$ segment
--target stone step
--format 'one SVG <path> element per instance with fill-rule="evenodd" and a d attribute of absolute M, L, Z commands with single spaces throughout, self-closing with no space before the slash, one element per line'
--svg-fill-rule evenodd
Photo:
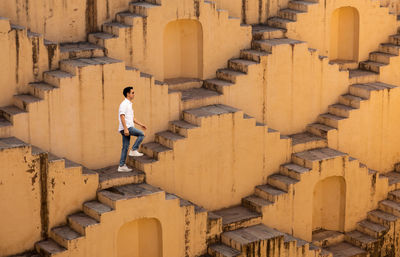
<path fill-rule="evenodd" d="M 299 152 L 306 151 L 311 149 L 318 148 L 327 147 L 328 144 L 326 139 L 315 135 L 308 132 L 304 132 L 304 133 L 293 134 L 288 136 L 292 139 L 292 142 L 293 152 Z"/>
<path fill-rule="evenodd" d="M 261 213 L 262 213 L 263 208 L 266 206 L 273 204 L 272 202 L 260 197 L 256 195 L 251 195 L 242 199 L 242 205 L 256 212 Z"/>
<path fill-rule="evenodd" d="M 281 174 L 272 174 L 274 175 L 270 175 L 267 180 L 270 185 L 286 192 L 288 192 L 293 188 L 294 184 L 298 183 L 300 181 Z"/>
<path fill-rule="evenodd" d="M 76 240 L 82 239 L 84 237 L 70 227 L 65 225 L 66 226 L 55 227 L 57 228 L 52 228 L 50 232 L 50 237 L 56 242 L 60 245 L 67 249 L 70 249 L 72 244 L 76 243 Z"/>
<path fill-rule="evenodd" d="M 390 59 L 393 57 L 399 56 L 398 55 L 382 52 L 373 52 L 369 54 L 369 58 L 371 61 L 383 63 L 388 64 L 390 64 Z"/>
<path fill-rule="evenodd" d="M 29 94 L 21 94 L 19 95 L 14 95 L 13 100 L 14 105 L 19 108 L 28 112 L 29 108 L 28 106 L 32 103 L 35 103 L 43 100 L 39 98 L 31 95 Z"/>
<path fill-rule="evenodd" d="M 238 77 L 246 75 L 245 73 L 237 71 L 230 69 L 218 69 L 216 73 L 218 79 L 224 80 L 232 83 L 236 83 Z"/>
<path fill-rule="evenodd" d="M 390 35 L 389 37 L 389 41 L 391 44 L 398 45 L 400 46 L 400 34 L 396 34 L 394 35 Z"/>
<path fill-rule="evenodd" d="M 376 62 L 372 61 L 362 61 L 364 62 L 360 62 L 360 69 L 369 71 L 377 73 L 380 73 L 380 69 L 383 67 L 389 65 L 385 63 Z"/>
<path fill-rule="evenodd" d="M 399 55 L 400 51 L 400 46 L 398 45 L 393 44 L 389 43 L 384 43 L 379 45 L 379 51 L 385 53 L 395 55 Z"/>
<path fill-rule="evenodd" d="M 224 244 L 213 244 L 208 247 L 208 254 L 209 254 L 214 257 L 240 257 L 244 256 L 241 252 Z"/>
<path fill-rule="evenodd" d="M 134 157 L 128 156 L 126 164 L 139 170 L 144 171 L 146 166 L 151 165 L 156 162 L 158 161 L 152 157 L 147 155 L 145 155 L 138 157 Z"/>
<path fill-rule="evenodd" d="M 80 42 L 76 43 L 64 43 L 60 44 L 60 60 L 71 59 L 81 58 L 85 58 L 100 57 L 105 56 L 105 50 L 103 47 L 87 42 Z"/>
<path fill-rule="evenodd" d="M 321 229 L 322 230 L 314 231 L 312 234 L 312 243 L 317 246 L 320 247 L 325 247 L 323 248 L 330 246 L 344 241 L 344 234 L 336 231 L 327 230 Z"/>
<path fill-rule="evenodd" d="M 188 122 L 193 124 L 200 125 L 202 119 L 206 117 L 216 116 L 221 115 L 227 115 L 235 113 L 242 112 L 241 111 L 232 107 L 220 104 L 216 104 L 218 105 L 211 105 L 198 108 L 191 109 L 185 110 L 183 112 L 183 116 L 184 120 Z"/>
<path fill-rule="evenodd" d="M 75 76 L 74 75 L 68 72 L 59 70 L 54 70 L 56 71 L 52 71 L 44 72 L 44 81 L 49 84 L 53 85 L 57 87 L 60 87 L 61 84 L 64 79 L 71 79 Z"/>
<path fill-rule="evenodd" d="M 303 11 L 294 9 L 286 8 L 287 9 L 283 9 L 279 10 L 278 15 L 279 18 L 286 19 L 293 21 L 297 21 L 297 15 L 299 14 L 306 13 L 306 11 Z"/>
<path fill-rule="evenodd" d="M 250 60 L 235 58 L 237 59 L 230 59 L 228 62 L 228 67 L 229 69 L 243 73 L 248 73 L 250 68 L 250 66 L 255 65 L 258 63 Z"/>
<path fill-rule="evenodd" d="M 68 223 L 71 228 L 76 231 L 80 234 L 82 235 L 86 235 L 86 230 L 91 227 L 99 225 L 100 223 L 96 220 L 82 212 L 80 212 L 68 216 Z"/>
<path fill-rule="evenodd" d="M 315 149 L 307 151 L 292 154 L 292 160 L 294 163 L 307 168 L 313 169 L 314 168 L 314 163 L 318 166 L 319 162 L 337 158 L 343 158 L 348 156 L 344 153 L 330 148 L 318 148 L 320 149 Z"/>
<path fill-rule="evenodd" d="M 356 109 L 359 109 L 362 101 L 366 100 L 365 98 L 359 97 L 355 95 L 349 94 L 344 94 L 346 95 L 341 95 L 339 98 L 339 103 L 345 105 L 350 106 Z"/>
<path fill-rule="evenodd" d="M 329 64 L 337 64 L 339 66 L 339 70 L 343 70 L 356 69 L 359 67 L 359 63 L 357 61 L 347 60 L 335 59 L 337 60 L 333 60 L 329 61 Z"/>
<path fill-rule="evenodd" d="M 172 149 L 161 144 L 156 142 L 151 142 L 142 145 L 142 152 L 150 157 L 155 159 L 158 160 L 162 159 L 165 155 L 173 151 L 172 150 Z"/>
<path fill-rule="evenodd" d="M 364 220 L 357 223 L 357 230 L 361 232 L 371 236 L 375 238 L 379 238 L 385 234 L 388 230 L 389 229 L 381 225 L 368 220 Z"/>
<path fill-rule="evenodd" d="M 178 134 L 184 137 L 188 137 L 188 134 L 190 130 L 193 130 L 200 127 L 191 123 L 187 122 L 183 120 L 177 120 L 169 123 L 169 130 L 173 133 L 174 133 Z"/>
<path fill-rule="evenodd" d="M 95 32 L 97 33 L 92 33 L 88 34 L 88 41 L 93 44 L 98 45 L 102 47 L 106 47 L 106 44 L 107 40 L 114 40 L 118 38 L 116 35 L 110 33 L 100 32 Z"/>
<path fill-rule="evenodd" d="M 253 40 L 268 39 L 279 38 L 283 38 L 286 32 L 286 30 L 278 28 L 272 27 L 271 27 L 264 25 L 257 24 L 252 26 L 252 30 Z"/>
<path fill-rule="evenodd" d="M 38 98 L 45 99 L 48 93 L 57 88 L 57 87 L 54 86 L 45 82 L 37 82 L 33 83 L 29 83 L 29 93 L 32 95 L 37 97 Z"/>
<path fill-rule="evenodd" d="M 288 6 L 288 8 L 296 10 L 301 11 L 307 12 L 310 6 L 317 4 L 315 2 L 307 1 L 289 1 Z"/>
<path fill-rule="evenodd" d="M 267 184 L 266 185 L 262 185 L 256 186 L 255 191 L 255 195 L 268 201 L 272 202 L 276 202 L 279 197 L 286 194 L 286 192 L 281 190 L 280 189 Z"/>
<path fill-rule="evenodd" d="M 306 130 L 311 133 L 320 137 L 327 139 L 329 133 L 332 132 L 336 131 L 336 128 L 319 123 L 308 124 Z"/>
<path fill-rule="evenodd" d="M 352 95 L 358 96 L 365 99 L 369 99 L 371 94 L 371 92 L 376 91 L 389 90 L 397 87 L 395 86 L 380 82 L 376 82 L 372 83 L 356 84 L 351 85 L 349 90 Z"/>
<path fill-rule="evenodd" d="M 81 58 L 69 60 L 64 60 L 60 61 L 60 69 L 64 71 L 72 74 L 76 76 L 78 75 L 81 69 L 86 67 L 110 64 L 118 63 L 122 63 L 122 61 L 120 60 L 115 59 L 107 57 L 94 57 L 92 58 Z"/>
<path fill-rule="evenodd" d="M 225 87 L 229 87 L 235 84 L 231 82 L 221 79 L 215 78 L 217 79 L 209 79 L 204 81 L 203 87 L 220 93 L 223 93 Z"/>
<path fill-rule="evenodd" d="M 26 143 L 22 141 L 17 138 L 13 137 L 9 137 L 7 138 L 0 138 L 0 150 L 16 148 L 22 148 L 29 147 L 29 144 Z"/>
<path fill-rule="evenodd" d="M 141 20 L 145 17 L 142 15 L 136 14 L 129 12 L 121 12 L 116 14 L 116 20 L 117 22 L 129 25 L 135 25 L 139 19 L 140 20 Z"/>
<path fill-rule="evenodd" d="M 102 169 L 96 170 L 94 171 L 99 174 L 99 190 L 109 188 L 111 187 L 124 185 L 131 184 L 139 184 L 144 182 L 145 178 L 145 173 L 139 170 L 135 169 L 134 169 L 130 172 L 117 172 L 118 166 L 110 166 L 112 167 L 107 167 Z"/>
<path fill-rule="evenodd" d="M 263 51 L 256 50 L 250 49 L 244 49 L 246 50 L 241 50 L 240 54 L 240 58 L 245 59 L 256 62 L 260 63 L 262 58 L 264 58 L 270 54 L 270 53 Z"/>
<path fill-rule="evenodd" d="M 130 2 L 129 5 L 129 9 L 132 13 L 141 15 L 145 17 L 147 17 L 150 13 L 152 11 L 158 7 L 160 6 L 151 3 L 145 2 Z"/>
<path fill-rule="evenodd" d="M 269 19 L 268 20 L 267 22 L 268 26 L 269 26 L 277 28 L 286 29 L 288 28 L 289 24 L 294 22 L 293 20 L 281 18 L 279 17 L 274 17 Z"/>
<path fill-rule="evenodd" d="M 318 116 L 318 122 L 337 129 L 340 121 L 345 119 L 346 118 L 342 117 L 328 113 L 326 113 Z"/>
<path fill-rule="evenodd" d="M 373 72 L 365 70 L 357 69 L 353 69 L 355 70 L 349 70 L 349 78 L 350 84 L 365 83 L 373 82 L 377 81 L 379 77 L 378 73 Z"/>
<path fill-rule="evenodd" d="M 345 234 L 345 241 L 354 245 L 362 249 L 367 251 L 372 250 L 376 247 L 379 242 L 379 239 L 370 236 L 366 234 L 356 230 L 355 230 Z"/>
<path fill-rule="evenodd" d="M 258 252 L 266 253 L 265 257 L 266 256 L 274 256 L 273 251 L 280 246 L 283 242 L 284 238 L 284 234 L 280 232 L 261 224 L 257 225 L 232 231 L 221 233 L 221 242 L 243 253 L 247 253 L 246 257 L 257 257 Z"/>
<path fill-rule="evenodd" d="M 261 214 L 253 211 L 240 205 L 232 207 L 223 209 L 212 212 L 212 214 L 222 217 L 222 227 L 223 231 L 230 231 L 258 224 L 261 222 L 262 218 Z"/>
<path fill-rule="evenodd" d="M 388 199 L 392 201 L 396 202 L 400 204 L 400 190 L 395 190 L 388 193 Z"/>
<path fill-rule="evenodd" d="M 352 110 L 354 110 L 356 109 L 348 105 L 344 105 L 339 103 L 340 104 L 334 104 L 329 106 L 328 108 L 328 112 L 333 115 L 341 117 L 347 118 L 349 117 Z"/>
<path fill-rule="evenodd" d="M 113 211 L 113 209 L 109 206 L 102 203 L 98 201 L 88 201 L 90 202 L 85 202 L 83 205 L 83 209 L 84 213 L 90 217 L 91 217 L 100 222 L 102 216 Z"/>
<path fill-rule="evenodd" d="M 299 165 L 298 165 L 294 163 L 288 163 L 280 166 L 280 173 L 286 176 L 288 176 L 292 178 L 297 180 L 301 180 L 302 175 L 307 173 L 312 170 Z"/>
<path fill-rule="evenodd" d="M 13 126 L 11 122 L 6 119 L 1 115 L 0 116 L 0 138 L 4 138 L 11 137 L 12 133 L 12 131 L 11 131 Z"/>
<path fill-rule="evenodd" d="M 176 133 L 174 133 L 170 131 L 164 131 L 155 134 L 155 142 L 159 143 L 169 148 L 173 148 L 177 141 L 185 139 L 186 138 Z"/>
<path fill-rule="evenodd" d="M 23 114 L 27 114 L 27 112 L 26 111 L 15 106 L 7 106 L 3 107 L 0 107 L 0 116 L 1 116 L 6 120 L 12 123 L 13 125 L 14 118 L 15 116 Z"/>
<path fill-rule="evenodd" d="M 375 210 L 368 212 L 367 216 L 368 220 L 369 220 L 375 223 L 380 224 L 388 228 L 396 222 L 399 217 L 396 216 L 387 212 L 378 209 L 376 210 Z"/>
<path fill-rule="evenodd" d="M 398 172 L 390 172 L 388 173 L 380 175 L 387 178 L 388 178 L 389 190 L 395 190 L 400 189 L 400 173 Z"/>
<path fill-rule="evenodd" d="M 379 209 L 383 211 L 387 212 L 396 216 L 400 216 L 400 204 L 396 202 L 389 200 L 384 200 L 380 202 L 379 203 Z"/>
<path fill-rule="evenodd" d="M 333 255 L 333 256 L 347 257 L 365 257 L 369 256 L 369 254 L 361 248 L 357 247 L 345 242 L 344 242 L 330 246 L 324 249 L 334 254 Z"/>
<path fill-rule="evenodd" d="M 169 85 L 168 86 L 169 90 L 184 90 L 194 88 L 198 88 L 202 87 L 203 83 L 203 81 L 199 79 L 193 78 L 174 78 L 172 79 L 165 79 L 164 82 Z"/>
<path fill-rule="evenodd" d="M 179 93 L 181 96 L 181 100 L 182 108 L 183 110 L 188 109 L 196 108 L 209 105 L 218 104 L 220 99 L 221 93 L 220 93 L 216 91 L 205 88 L 190 88 L 192 89 L 180 90 L 169 90 L 169 93 Z"/>
<path fill-rule="evenodd" d="M 66 249 L 58 244 L 53 240 L 52 239 L 48 239 L 36 243 L 35 246 L 36 251 L 42 256 L 47 257 L 51 257 L 63 254 L 66 250 Z"/>
<path fill-rule="evenodd" d="M 103 24 L 102 27 L 103 32 L 114 35 L 119 37 L 122 33 L 124 35 L 134 26 L 130 25 L 116 21 L 113 22 L 108 22 Z M 124 32 L 121 32 L 122 31 Z"/>
<path fill-rule="evenodd" d="M 254 50 L 265 51 L 270 53 L 274 47 L 282 45 L 289 45 L 304 44 L 304 42 L 302 41 L 292 39 L 288 38 L 279 38 L 279 39 L 259 40 L 253 40 L 251 44 L 252 44 L 252 49 Z"/>

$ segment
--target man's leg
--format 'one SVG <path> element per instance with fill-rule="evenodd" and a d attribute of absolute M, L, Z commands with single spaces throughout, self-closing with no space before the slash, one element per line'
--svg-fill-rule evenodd
<path fill-rule="evenodd" d="M 123 131 L 121 132 L 122 138 L 122 146 L 121 157 L 119 165 L 121 167 L 125 165 L 125 163 L 130 142 L 130 136 L 124 136 Z"/>
<path fill-rule="evenodd" d="M 132 151 L 138 150 L 140 145 L 142 142 L 144 138 L 144 133 L 140 130 L 133 127 L 130 127 L 129 129 L 130 135 L 136 136 L 137 138 L 132 148 Z"/>

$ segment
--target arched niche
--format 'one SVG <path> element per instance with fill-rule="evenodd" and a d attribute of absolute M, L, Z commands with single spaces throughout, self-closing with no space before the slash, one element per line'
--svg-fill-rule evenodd
<path fill-rule="evenodd" d="M 162 231 L 160 222 L 156 219 L 152 218 L 144 218 L 142 219 L 138 219 L 127 223 L 122 226 L 118 232 L 117 237 L 117 257 L 162 257 Z"/>
<path fill-rule="evenodd" d="M 330 36 L 330 46 L 329 57 L 331 61 L 341 62 L 352 61 L 358 61 L 359 45 L 359 15 L 358 10 L 352 7 L 342 7 L 337 9 L 333 12 L 331 17 Z"/>
<path fill-rule="evenodd" d="M 313 231 L 321 229 L 339 231 L 344 231 L 345 212 L 346 194 L 346 186 L 344 178 L 337 176 L 333 176 L 320 181 L 315 185 L 313 195 L 313 210 L 312 225 Z"/>
<path fill-rule="evenodd" d="M 202 78 L 203 62 L 203 31 L 201 23 L 198 20 L 184 19 L 173 21 L 167 24 L 164 30 L 163 40 L 164 56 L 164 79 L 187 78 Z"/>

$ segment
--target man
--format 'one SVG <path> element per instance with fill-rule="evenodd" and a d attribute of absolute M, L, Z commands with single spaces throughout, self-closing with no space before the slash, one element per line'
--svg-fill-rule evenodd
<path fill-rule="evenodd" d="M 129 152 L 129 156 L 142 156 L 143 154 L 138 151 L 140 145 L 144 138 L 145 134 L 139 129 L 135 128 L 134 124 L 141 126 L 145 130 L 147 129 L 145 125 L 141 123 L 134 118 L 134 112 L 132 106 L 132 102 L 134 98 L 134 91 L 132 87 L 126 87 L 123 91 L 123 95 L 125 96 L 125 100 L 120 104 L 119 111 L 119 131 L 122 136 L 122 148 L 121 157 L 118 169 L 118 172 L 129 172 L 133 169 L 128 168 L 125 163 L 130 142 L 130 136 L 136 136 L 137 138 L 132 148 Z"/>

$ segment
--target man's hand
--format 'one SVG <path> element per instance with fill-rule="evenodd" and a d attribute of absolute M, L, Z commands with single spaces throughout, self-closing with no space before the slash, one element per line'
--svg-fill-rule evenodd
<path fill-rule="evenodd" d="M 128 129 L 126 127 L 124 130 L 124 134 L 125 136 L 129 136 L 130 134 Z"/>

